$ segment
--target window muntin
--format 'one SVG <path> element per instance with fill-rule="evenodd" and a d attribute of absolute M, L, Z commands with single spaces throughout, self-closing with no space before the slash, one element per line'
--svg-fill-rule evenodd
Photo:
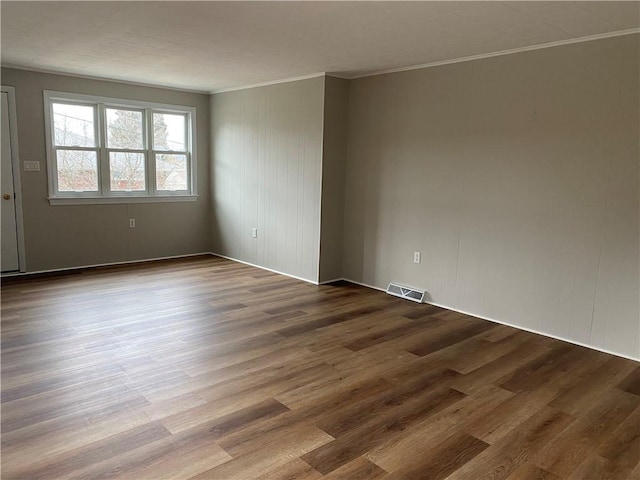
<path fill-rule="evenodd" d="M 95 199 L 98 203 L 102 199 L 122 199 L 133 198 L 138 201 L 163 197 L 195 197 L 194 133 L 195 108 L 163 105 L 45 91 L 45 104 L 50 193 L 50 199 Z"/>

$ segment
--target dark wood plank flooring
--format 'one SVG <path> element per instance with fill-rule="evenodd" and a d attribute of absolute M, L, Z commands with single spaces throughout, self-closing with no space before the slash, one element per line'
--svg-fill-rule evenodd
<path fill-rule="evenodd" d="M 2 479 L 274 479 L 423 479 L 427 480 L 640 479 L 640 365 L 635 362 L 428 305 L 420 305 L 347 283 L 319 287 L 216 257 L 201 257 L 128 266 L 93 269 L 67 275 L 2 281 Z"/>

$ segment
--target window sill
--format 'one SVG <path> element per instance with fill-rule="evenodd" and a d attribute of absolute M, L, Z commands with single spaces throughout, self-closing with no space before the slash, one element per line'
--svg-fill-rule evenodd
<path fill-rule="evenodd" d="M 144 203 L 157 203 L 180 202 L 192 202 L 197 200 L 198 195 L 168 195 L 164 196 L 124 196 L 102 197 L 48 197 L 50 205 L 77 205 L 100 204 L 121 204 Z"/>

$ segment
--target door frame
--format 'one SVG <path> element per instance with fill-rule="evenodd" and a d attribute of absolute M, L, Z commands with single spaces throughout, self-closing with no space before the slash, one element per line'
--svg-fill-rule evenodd
<path fill-rule="evenodd" d="M 19 273 L 26 273 L 25 245 L 23 219 L 21 177 L 21 165 L 19 155 L 17 120 L 17 114 L 15 96 L 15 88 L 11 86 L 7 86 L 1 85 L 0 91 L 7 94 L 8 103 L 9 125 L 9 130 L 11 146 L 11 156 L 13 171 L 13 179 L 15 199 L 15 208 L 17 239 Z M 4 276 L 15 274 L 15 272 L 9 272 L 1 274 Z"/>

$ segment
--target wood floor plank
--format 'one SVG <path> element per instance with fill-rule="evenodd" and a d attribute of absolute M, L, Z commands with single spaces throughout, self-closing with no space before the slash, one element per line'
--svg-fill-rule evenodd
<path fill-rule="evenodd" d="M 247 426 L 260 421 L 280 415 L 290 410 L 282 404 L 272 399 L 267 400 L 239 409 L 227 414 L 209 421 L 204 422 L 200 422 L 187 430 L 176 430 L 181 431 L 199 432 L 203 430 L 207 432 L 207 436 L 213 441 L 217 440 L 232 432 L 239 430 Z M 164 424 L 170 424 L 170 417 L 162 422 Z M 190 411 L 184 413 L 191 415 Z"/>
<path fill-rule="evenodd" d="M 271 434 L 266 434 L 260 439 L 255 439 L 245 446 L 245 451 L 232 453 L 233 459 L 214 468 L 206 471 L 192 478 L 196 480 L 213 479 L 244 480 L 248 478 L 255 478 L 277 469 L 310 451 L 333 440 L 328 434 L 313 426 L 302 424 L 295 424 Z"/>
<path fill-rule="evenodd" d="M 531 392 L 523 392 L 514 395 L 496 407 L 485 416 L 477 419 L 469 423 L 465 430 L 482 440 L 493 445 L 511 432 L 517 429 L 547 405 L 552 398 L 557 394 L 557 388 L 553 385 L 546 385 L 545 388 Z"/>
<path fill-rule="evenodd" d="M 574 416 L 579 416 L 589 408 L 597 399 L 599 394 L 604 390 L 609 389 L 629 378 L 633 373 L 633 364 L 621 358 L 611 358 L 582 379 L 579 383 L 564 392 L 553 400 L 550 404 L 552 407 L 560 409 Z"/>
<path fill-rule="evenodd" d="M 435 338 L 431 339 L 423 344 L 412 349 L 409 352 L 422 357 L 452 345 L 489 330 L 495 328 L 495 324 L 490 323 L 478 323 L 448 332 Z"/>
<path fill-rule="evenodd" d="M 537 337 L 532 337 L 519 346 L 520 348 L 515 349 L 465 374 L 456 384 L 456 388 L 466 393 L 471 393 L 478 389 L 482 390 L 487 384 L 498 384 L 503 379 L 513 375 L 517 371 L 522 371 L 523 366 L 528 363 L 544 357 L 547 355 L 551 347 Z"/>
<path fill-rule="evenodd" d="M 452 369 L 460 373 L 467 374 L 498 358 L 519 348 L 531 338 L 532 334 L 523 331 L 517 332 L 513 332 L 507 337 L 491 341 L 481 337 L 486 335 L 479 335 L 474 337 L 473 341 L 466 342 L 469 354 L 465 355 L 461 355 L 456 358 L 451 360 L 449 364 Z M 489 330 L 489 334 L 494 330 Z"/>
<path fill-rule="evenodd" d="M 8 479 L 105 479 L 144 480 L 175 479 L 258 480 L 378 479 L 635 480 L 640 477 L 640 365 L 635 362 L 426 304 L 420 305 L 344 281 L 318 286 L 213 256 L 206 256 L 82 270 L 54 275 L 2 280 L 0 374 L 1 378 L 2 476 Z"/>
<path fill-rule="evenodd" d="M 405 466 L 393 472 L 389 478 L 401 478 L 407 480 L 419 480 L 423 479 L 436 480 L 441 480 L 446 478 L 452 473 L 470 461 L 484 450 L 489 447 L 489 445 L 474 437 L 462 432 L 458 432 L 448 438 L 444 439 L 437 447 L 424 453 L 417 462 L 413 462 L 412 466 Z"/>
<path fill-rule="evenodd" d="M 413 428 L 404 431 L 385 442 L 379 443 L 368 452 L 366 457 L 389 472 L 394 472 L 419 466 L 425 452 L 429 452 L 437 450 L 442 441 L 456 432 L 467 432 L 466 426 L 475 420 L 485 416 L 498 405 L 514 394 L 496 387 L 487 389 L 482 396 L 470 396 L 466 397 L 428 418 L 423 422 L 416 423 Z"/>
<path fill-rule="evenodd" d="M 354 403 L 365 401 L 372 396 L 376 396 L 393 388 L 392 383 L 366 372 L 352 376 L 347 376 L 340 373 L 334 377 L 329 377 L 328 382 L 324 379 L 276 396 L 276 399 L 301 415 L 315 416 L 329 412 L 341 411 Z"/>
<path fill-rule="evenodd" d="M 370 450 L 378 442 L 383 442 L 409 427 L 414 423 L 429 417 L 447 406 L 456 402 L 465 396 L 461 392 L 445 387 L 438 390 L 430 391 L 426 395 L 418 394 L 408 401 L 375 416 L 358 426 L 345 432 L 335 440 L 301 457 L 306 462 L 322 473 L 327 474 Z"/>
<path fill-rule="evenodd" d="M 598 455 L 607 459 L 612 463 L 633 470 L 640 462 L 640 405 L 603 441 L 598 450 Z"/>
<path fill-rule="evenodd" d="M 345 465 L 322 477 L 329 480 L 339 480 L 343 479 L 356 480 L 374 480 L 388 478 L 387 472 L 386 472 L 381 468 L 363 457 L 358 457 Z"/>
<path fill-rule="evenodd" d="M 104 479 L 119 479 L 123 480 L 138 479 L 142 480 L 163 479 L 172 479 L 179 480 L 197 475 L 229 461 L 232 457 L 214 442 L 210 441 L 205 435 L 195 436 L 190 433 L 166 437 L 154 442 L 127 451 L 116 456 L 98 461 L 62 477 L 69 480 Z"/>
<path fill-rule="evenodd" d="M 326 417 L 322 417 L 316 422 L 318 426 L 333 436 L 338 437 L 366 423 L 368 419 L 382 416 L 387 412 L 395 409 L 409 402 L 423 402 L 426 397 L 436 390 L 444 390 L 442 380 L 449 378 L 456 373 L 449 370 L 443 370 L 416 377 L 414 381 L 410 383 L 399 385 L 385 393 L 376 396 L 367 400 L 361 401 L 349 407 L 344 408 L 339 412 L 328 412 Z M 453 396 L 460 398 L 465 396 L 454 390 Z"/>
<path fill-rule="evenodd" d="M 580 418 L 564 432 L 548 444 L 536 457 L 534 461 L 543 468 L 561 477 L 567 476 L 585 459 L 598 448 L 605 438 L 615 430 L 631 413 L 639 405 L 639 399 L 635 396 L 622 391 L 610 390 Z"/>
<path fill-rule="evenodd" d="M 565 376 L 565 371 L 577 377 L 579 371 L 597 367 L 606 358 L 601 353 L 585 349 L 583 350 L 567 344 L 560 344 L 546 355 L 528 362 L 517 370 L 498 381 L 502 387 L 515 393 L 532 390 L 544 383 L 559 377 Z"/>
<path fill-rule="evenodd" d="M 323 475 L 305 462 L 298 458 L 294 458 L 294 459 L 282 466 L 265 473 L 255 480 L 317 480 L 323 478 Z"/>
<path fill-rule="evenodd" d="M 635 480 L 639 478 L 628 469 L 609 460 L 596 455 L 593 455 L 588 457 L 569 474 L 568 479 L 573 480 L 595 479 L 602 480 Z"/>
<path fill-rule="evenodd" d="M 561 478 L 533 464 L 530 463 L 526 463 L 521 466 L 506 479 L 509 480 L 557 480 Z"/>
<path fill-rule="evenodd" d="M 35 480 L 43 479 L 58 478 L 102 459 L 109 458 L 159 439 L 170 436 L 170 432 L 158 423 L 150 423 L 127 431 L 112 437 L 106 438 L 58 456 L 54 458 L 48 458 L 33 461 L 30 465 L 12 470 L 3 469 L 3 474 L 8 478 L 29 478 Z"/>
<path fill-rule="evenodd" d="M 617 386 L 622 390 L 632 394 L 640 396 L 640 367 L 638 367 L 633 371 Z"/>
<path fill-rule="evenodd" d="M 543 448 L 554 439 L 575 420 L 563 412 L 545 407 L 523 423 L 521 427 L 513 431 L 464 465 L 450 476 L 451 480 L 467 479 L 472 480 L 497 480 L 504 479 L 517 470 L 520 466 L 529 461 Z"/>

